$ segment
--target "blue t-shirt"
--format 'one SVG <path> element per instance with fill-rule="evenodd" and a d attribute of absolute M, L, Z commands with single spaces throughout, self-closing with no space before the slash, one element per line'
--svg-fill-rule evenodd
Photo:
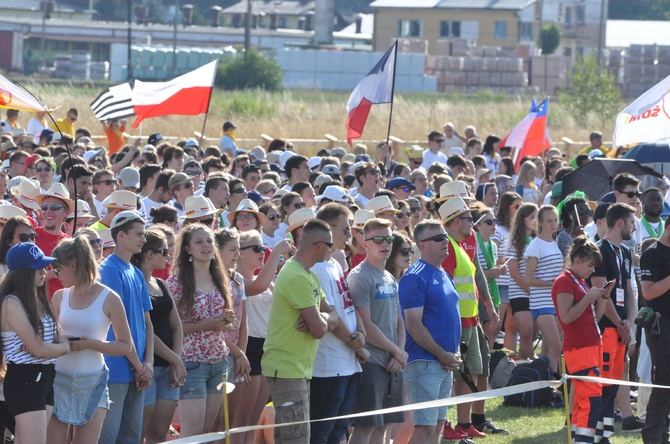
<path fill-rule="evenodd" d="M 412 265 L 399 281 L 399 297 L 404 316 L 404 310 L 414 308 L 423 307 L 422 322 L 437 344 L 447 351 L 453 353 L 458 353 L 461 336 L 461 321 L 459 309 L 459 297 L 451 278 L 442 268 L 437 268 L 422 260 Z M 406 336 L 405 351 L 409 354 L 408 362 L 419 360 L 438 360 L 434 356 L 419 345 L 414 340 L 407 331 Z"/>
<path fill-rule="evenodd" d="M 100 282 L 118 293 L 124 305 L 131 334 L 139 359 L 143 362 L 146 344 L 146 327 L 144 313 L 153 310 L 144 276 L 138 268 L 131 264 L 124 261 L 113 253 L 100 265 Z M 129 383 L 135 381 L 134 373 L 131 369 L 132 365 L 125 356 L 105 356 L 105 361 L 109 371 L 109 383 Z M 111 326 L 106 340 L 114 341 L 115 337 Z"/>

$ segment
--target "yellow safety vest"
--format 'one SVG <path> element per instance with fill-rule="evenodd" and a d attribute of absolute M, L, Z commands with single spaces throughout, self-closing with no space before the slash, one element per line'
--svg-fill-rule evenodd
<path fill-rule="evenodd" d="M 448 237 L 454 251 L 456 265 L 454 270 L 453 281 L 459 296 L 459 306 L 461 318 L 469 318 L 477 316 L 478 312 L 478 303 L 476 295 L 475 279 L 476 267 L 465 250 L 452 237 Z"/>

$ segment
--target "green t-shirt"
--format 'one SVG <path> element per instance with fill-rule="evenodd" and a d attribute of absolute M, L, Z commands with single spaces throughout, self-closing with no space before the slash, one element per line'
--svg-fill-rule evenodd
<path fill-rule="evenodd" d="M 304 268 L 294 260 L 290 258 L 285 264 L 279 274 L 276 281 L 270 314 L 262 361 L 262 372 L 264 376 L 288 379 L 311 378 L 318 342 L 309 332 L 299 332 L 295 327 L 303 308 L 314 307 L 318 308 L 325 295 L 321 289 L 317 276 Z"/>

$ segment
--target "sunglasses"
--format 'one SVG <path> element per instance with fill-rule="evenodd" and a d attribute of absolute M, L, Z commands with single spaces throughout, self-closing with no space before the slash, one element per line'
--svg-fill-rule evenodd
<path fill-rule="evenodd" d="M 407 257 L 413 255 L 414 255 L 415 251 L 414 248 L 409 247 L 407 248 L 401 248 L 399 251 L 402 256 Z"/>
<path fill-rule="evenodd" d="M 202 171 L 200 170 L 196 170 L 194 171 L 185 171 L 185 174 L 189 176 L 190 177 L 198 176 L 202 174 Z"/>
<path fill-rule="evenodd" d="M 207 218 L 209 219 L 199 220 L 197 221 L 200 223 L 211 227 L 214 221 L 214 218 Z"/>
<path fill-rule="evenodd" d="M 42 204 L 41 206 L 41 210 L 46 212 L 46 211 L 50 210 L 56 212 L 54 211 L 59 211 L 63 209 L 65 207 L 61 204 Z"/>
<path fill-rule="evenodd" d="M 327 246 L 328 246 L 331 250 L 333 246 L 333 242 L 320 241 L 316 241 L 315 243 L 314 241 L 312 245 L 323 244 Z"/>
<path fill-rule="evenodd" d="M 395 236 L 375 236 L 364 240 L 368 241 L 372 240 L 375 244 L 379 245 L 385 242 L 390 245 L 391 244 L 392 244 L 395 238 Z"/>
<path fill-rule="evenodd" d="M 485 223 L 486 225 L 491 226 L 497 224 L 497 219 L 493 218 L 494 219 L 487 219 L 482 221 L 481 223 Z"/>
<path fill-rule="evenodd" d="M 267 216 L 267 217 L 268 220 L 273 221 L 277 219 L 280 219 L 280 215 L 276 214 L 274 214 L 272 215 Z"/>
<path fill-rule="evenodd" d="M 401 211 L 397 213 L 398 217 L 410 217 L 412 213 L 410 212 L 405 212 Z"/>
<path fill-rule="evenodd" d="M 261 252 L 265 253 L 267 249 L 265 246 L 261 245 L 248 245 L 250 246 L 241 247 L 240 250 L 243 251 L 249 249 L 253 249 L 253 252 L 256 253 L 261 253 Z"/>
<path fill-rule="evenodd" d="M 516 188 L 513 186 L 506 186 L 504 189 L 507 191 L 512 191 Z"/>
<path fill-rule="evenodd" d="M 55 274 L 58 278 L 60 275 L 60 268 L 53 268 L 54 275 Z"/>
<path fill-rule="evenodd" d="M 444 141 L 444 139 L 435 139 L 432 141 L 439 143 L 443 143 Z"/>
<path fill-rule="evenodd" d="M 379 175 L 380 174 L 380 170 L 374 169 L 369 171 L 368 170 L 367 174 L 375 175 Z"/>
<path fill-rule="evenodd" d="M 416 242 L 430 242 L 428 241 L 437 242 L 443 242 L 443 241 L 448 239 L 449 237 L 447 233 L 442 233 Z"/>
<path fill-rule="evenodd" d="M 29 242 L 33 242 L 34 243 L 38 237 L 38 235 L 34 233 L 29 234 L 25 233 L 21 233 L 17 235 L 21 243 Z"/>
<path fill-rule="evenodd" d="M 411 213 L 415 213 L 421 211 L 421 207 L 411 207 L 410 209 Z"/>
<path fill-rule="evenodd" d="M 165 249 L 150 250 L 153 252 L 157 254 L 161 254 L 165 257 L 169 256 L 168 255 L 168 248 L 163 248 Z"/>
<path fill-rule="evenodd" d="M 473 217 L 471 216 L 459 216 L 458 219 L 463 220 L 470 221 L 468 222 L 473 222 Z"/>
<path fill-rule="evenodd" d="M 108 179 L 106 180 L 102 180 L 95 183 L 94 184 L 94 185 L 99 184 L 104 184 L 107 186 L 116 185 L 117 183 L 117 181 L 112 179 Z M 39 168 L 38 171 L 39 173 Z"/>
<path fill-rule="evenodd" d="M 401 190 L 404 192 L 409 193 L 411 190 L 411 188 L 407 186 L 403 187 L 401 187 Z"/>
<path fill-rule="evenodd" d="M 94 246 L 102 246 L 103 244 L 103 240 L 100 238 L 96 239 L 88 239 L 89 244 L 93 247 Z"/>
<path fill-rule="evenodd" d="M 421 164 L 423 161 L 424 160 L 410 159 L 409 160 L 409 161 L 415 164 Z"/>
<path fill-rule="evenodd" d="M 245 188 L 238 188 L 234 190 L 229 191 L 233 194 L 240 194 L 245 193 L 247 192 Z"/>
<path fill-rule="evenodd" d="M 193 186 L 192 182 L 188 182 L 188 183 L 182 185 L 182 188 L 185 189 L 193 188 Z"/>
<path fill-rule="evenodd" d="M 277 188 L 273 188 L 269 190 L 264 193 L 261 194 L 265 195 L 273 193 L 271 194 L 273 194 L 277 192 L 278 191 Z"/>
<path fill-rule="evenodd" d="M 307 205 L 303 202 L 299 203 L 296 203 L 292 204 L 295 209 L 301 209 L 305 207 Z"/>
<path fill-rule="evenodd" d="M 638 198 L 642 196 L 642 192 L 636 191 L 629 191 L 627 192 L 620 192 L 620 194 L 624 194 L 625 195 L 629 198 L 638 197 Z"/>

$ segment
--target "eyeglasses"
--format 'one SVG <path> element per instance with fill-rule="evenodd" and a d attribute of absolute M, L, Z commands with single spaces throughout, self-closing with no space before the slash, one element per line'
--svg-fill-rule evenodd
<path fill-rule="evenodd" d="M 305 207 L 307 205 L 303 202 L 299 202 L 301 203 L 294 203 L 292 204 L 295 209 L 301 209 Z"/>
<path fill-rule="evenodd" d="M 190 171 L 185 171 L 184 173 L 190 177 L 198 176 L 202 174 L 202 171 L 200 170 L 194 170 Z"/>
<path fill-rule="evenodd" d="M 331 250 L 333 246 L 333 242 L 320 241 L 316 241 L 315 243 L 314 241 L 312 245 L 323 244 L 327 246 L 328 246 Z"/>
<path fill-rule="evenodd" d="M 372 241 L 376 244 L 379 245 L 385 242 L 390 245 L 391 244 L 392 244 L 395 238 L 395 236 L 375 236 L 364 240 L 368 241 Z"/>
<path fill-rule="evenodd" d="M 281 216 L 278 214 L 275 214 L 267 216 L 267 218 L 269 221 L 273 221 L 277 219 L 280 219 Z"/>
<path fill-rule="evenodd" d="M 250 213 L 242 212 L 240 212 L 235 215 L 236 220 L 250 220 L 255 218 L 256 217 L 254 214 Z"/>
<path fill-rule="evenodd" d="M 98 246 L 102 246 L 103 244 L 103 240 L 100 238 L 96 238 L 98 239 L 88 239 L 89 244 L 93 247 L 97 245 Z"/>
<path fill-rule="evenodd" d="M 21 243 L 30 242 L 35 242 L 38 236 L 37 234 L 33 233 L 27 234 L 29 233 L 21 233 L 17 235 Z"/>
<path fill-rule="evenodd" d="M 161 254 L 165 257 L 167 257 L 169 252 L 168 248 L 163 248 L 165 249 L 150 250 L 153 252 L 157 254 Z"/>
<path fill-rule="evenodd" d="M 497 219 L 493 218 L 494 219 L 487 219 L 482 221 L 481 223 L 484 223 L 488 225 L 489 226 L 493 226 L 491 225 L 497 224 Z"/>
<path fill-rule="evenodd" d="M 642 196 L 642 193 L 638 191 L 633 191 L 623 192 L 623 191 L 619 193 L 625 195 L 629 198 L 638 197 L 638 198 Z"/>
<path fill-rule="evenodd" d="M 409 256 L 414 255 L 415 251 L 414 248 L 408 247 L 410 248 L 401 248 L 399 251 L 401 255 L 405 257 Z"/>
<path fill-rule="evenodd" d="M 510 208 L 516 210 L 518 210 L 520 208 L 521 204 L 515 204 L 517 203 L 510 205 Z"/>
<path fill-rule="evenodd" d="M 261 245 L 248 245 L 250 246 L 240 247 L 241 252 L 242 251 L 249 249 L 253 249 L 253 252 L 256 253 L 261 253 L 261 252 L 265 253 L 267 249 L 265 246 Z"/>
<path fill-rule="evenodd" d="M 417 241 L 417 243 L 422 242 L 430 242 L 428 241 L 437 242 L 443 242 L 443 241 L 448 239 L 449 237 L 447 233 L 442 233 L 437 235 L 421 240 L 422 241 Z"/>
<path fill-rule="evenodd" d="M 108 186 L 115 185 L 117 184 L 117 181 L 112 179 L 108 179 L 106 180 L 102 180 L 94 183 L 94 185 L 99 184 L 104 184 Z M 39 168 L 38 171 L 39 172 L 40 172 Z"/>
<path fill-rule="evenodd" d="M 242 193 L 246 194 L 247 192 L 248 191 L 244 188 L 238 188 L 234 190 L 229 191 L 233 194 L 242 194 Z"/>
<path fill-rule="evenodd" d="M 411 213 L 415 213 L 421 211 L 421 207 L 410 207 L 410 209 Z"/>
<path fill-rule="evenodd" d="M 48 172 L 52 172 L 53 170 L 53 169 L 49 167 L 45 167 L 41 168 L 42 167 L 37 167 L 36 170 L 37 173 Z"/>
<path fill-rule="evenodd" d="M 64 206 L 60 204 L 42 204 L 41 206 L 41 210 L 46 212 L 46 211 L 50 210 L 56 212 L 54 211 L 59 211 L 63 209 Z"/>

